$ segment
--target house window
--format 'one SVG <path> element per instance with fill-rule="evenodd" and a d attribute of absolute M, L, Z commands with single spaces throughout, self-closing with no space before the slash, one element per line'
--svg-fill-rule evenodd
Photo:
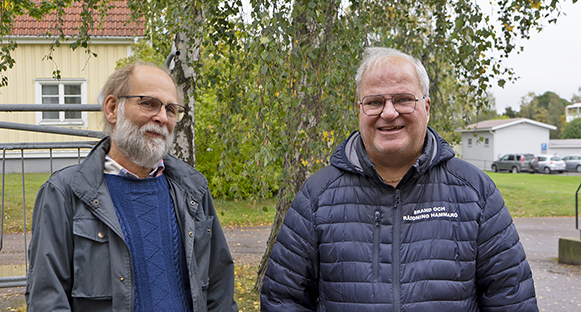
<path fill-rule="evenodd" d="M 470 138 L 467 139 L 468 143 L 468 147 L 472 147 L 472 139 Z"/>
<path fill-rule="evenodd" d="M 87 91 L 85 79 L 63 79 L 59 80 L 45 79 L 38 79 L 35 81 L 36 89 L 36 104 L 60 104 L 64 105 L 71 104 L 83 104 L 87 103 Z M 37 113 L 37 124 L 46 125 L 63 125 L 86 126 L 87 116 L 87 112 L 73 111 L 46 111 Z"/>
<path fill-rule="evenodd" d="M 485 147 L 488 147 L 489 145 L 489 138 L 484 138 L 484 143 Z"/>

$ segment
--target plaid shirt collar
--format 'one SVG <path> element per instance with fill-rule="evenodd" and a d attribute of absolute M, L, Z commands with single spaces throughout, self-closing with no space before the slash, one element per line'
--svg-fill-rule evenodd
<path fill-rule="evenodd" d="M 139 177 L 133 173 L 124 168 L 114 160 L 108 155 L 106 155 L 104 166 L 104 173 L 107 174 L 117 175 L 125 177 L 130 177 L 134 178 L 139 179 Z M 165 167 L 163 159 L 157 164 L 157 167 L 153 169 L 147 177 L 148 178 L 152 178 L 157 177 L 163 174 Z"/>

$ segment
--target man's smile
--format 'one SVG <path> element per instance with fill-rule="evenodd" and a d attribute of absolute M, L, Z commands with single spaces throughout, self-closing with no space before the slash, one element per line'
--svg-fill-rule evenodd
<path fill-rule="evenodd" d="M 405 128 L 402 126 L 387 126 L 383 127 L 379 127 L 378 130 L 383 131 L 390 131 L 399 130 Z"/>

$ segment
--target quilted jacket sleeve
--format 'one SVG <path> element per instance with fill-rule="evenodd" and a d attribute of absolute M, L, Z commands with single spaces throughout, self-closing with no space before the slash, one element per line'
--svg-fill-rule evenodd
<path fill-rule="evenodd" d="M 318 297 L 318 244 L 312 218 L 311 200 L 307 191 L 307 187 L 303 186 L 302 190 L 297 194 L 286 216 L 272 251 L 263 283 L 261 294 L 261 311 L 315 311 Z"/>
<path fill-rule="evenodd" d="M 502 311 L 538 311 L 532 275 L 529 265 L 525 258 L 525 253 L 514 224 L 500 193 L 491 181 L 487 190 L 479 234 L 477 242 L 478 246 L 477 271 L 476 275 L 478 286 L 481 311 L 497 312 Z"/>

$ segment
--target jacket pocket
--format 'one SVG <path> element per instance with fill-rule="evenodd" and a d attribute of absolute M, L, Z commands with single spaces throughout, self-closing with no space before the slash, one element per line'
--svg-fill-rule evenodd
<path fill-rule="evenodd" d="M 195 229 L 194 252 L 196 258 L 196 262 L 201 285 L 204 291 L 208 288 L 209 282 L 209 273 L 211 250 L 211 243 L 213 227 L 212 227 L 214 216 L 209 216 L 204 220 L 195 221 Z"/>
<path fill-rule="evenodd" d="M 111 281 L 111 274 L 110 257 L 108 229 L 105 224 L 98 220 L 93 218 L 80 218 L 73 220 L 74 247 L 73 254 L 73 281 L 72 296 L 78 298 L 83 298 L 99 300 L 108 299 L 112 298 Z"/>

